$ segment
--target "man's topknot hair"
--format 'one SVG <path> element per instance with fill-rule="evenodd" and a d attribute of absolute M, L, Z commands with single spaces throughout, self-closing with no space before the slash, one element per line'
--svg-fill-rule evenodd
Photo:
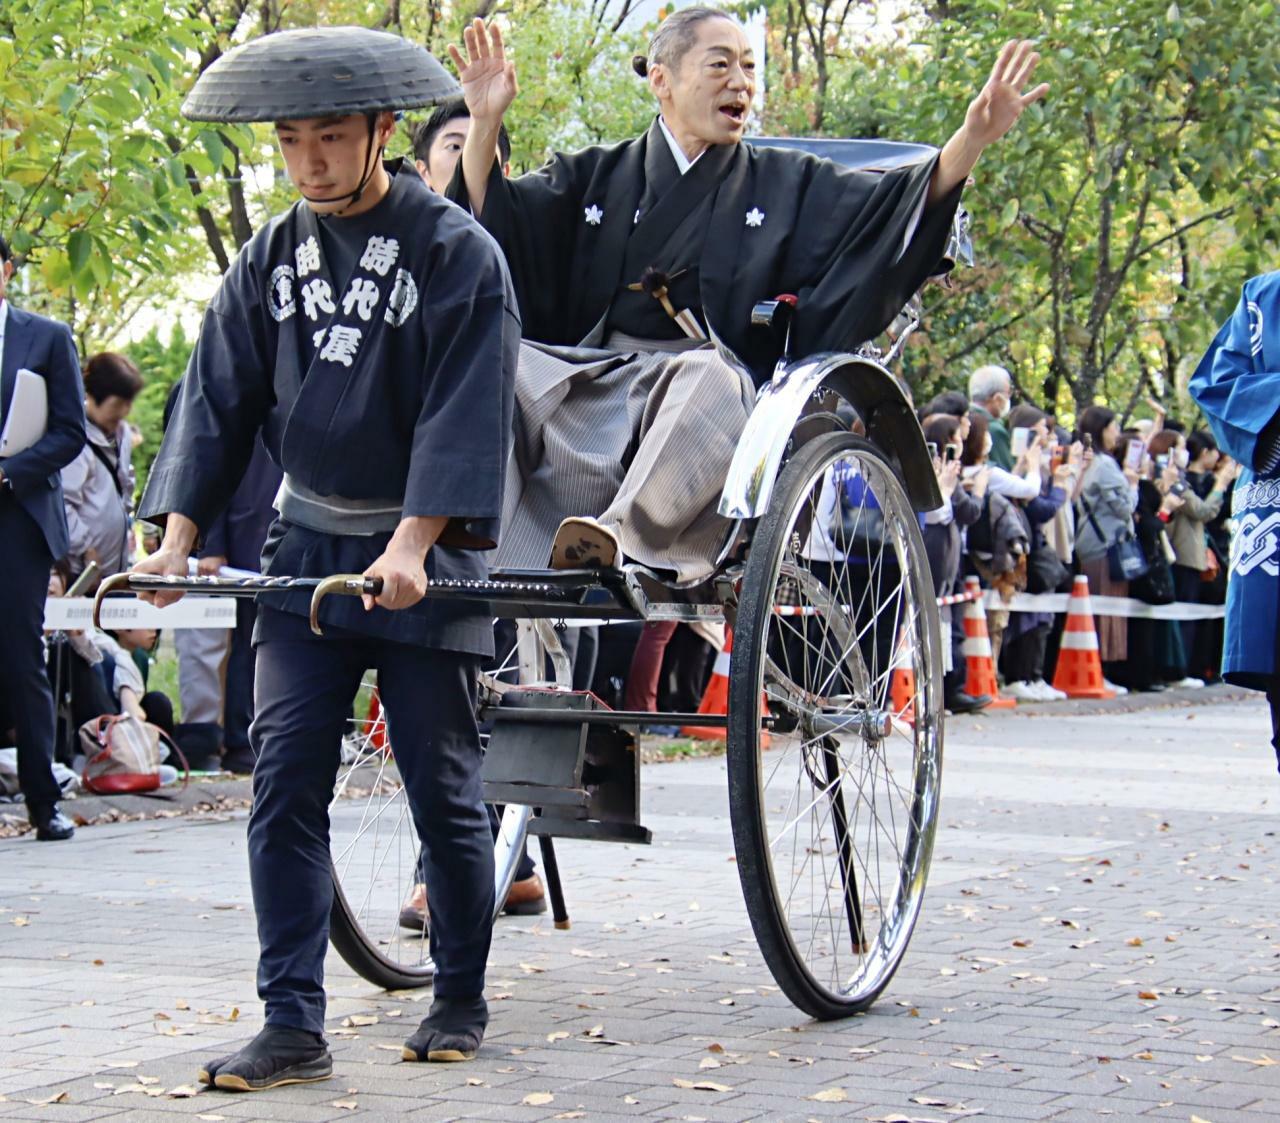
<path fill-rule="evenodd" d="M 632 58 L 632 67 L 640 78 L 647 78 L 651 65 L 658 64 L 675 68 L 694 44 L 697 25 L 711 19 L 724 19 L 737 24 L 736 19 L 728 12 L 711 7 L 694 5 L 672 12 L 656 28 L 651 38 L 647 55 L 637 54 Z"/>

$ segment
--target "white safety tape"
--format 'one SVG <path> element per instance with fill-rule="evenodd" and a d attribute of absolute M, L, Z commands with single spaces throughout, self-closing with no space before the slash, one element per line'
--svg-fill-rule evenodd
<path fill-rule="evenodd" d="M 132 628 L 186 629 L 193 628 L 234 628 L 236 623 L 235 598 L 189 595 L 162 609 L 133 598 L 109 598 L 104 600 L 100 615 L 102 627 L 111 629 Z M 92 628 L 93 612 L 93 598 L 54 598 L 45 601 L 44 630 L 80 630 Z"/>
<path fill-rule="evenodd" d="M 1090 593 L 1089 599 L 1092 615 L 1181 621 L 1219 619 L 1225 618 L 1225 605 L 1204 605 L 1181 602 L 1165 605 L 1150 605 L 1132 598 L 1102 596 Z M 985 608 L 1029 612 L 1066 613 L 1069 609 L 1069 594 L 1035 594 L 1017 593 L 1007 603 L 994 590 L 988 590 L 984 599 Z"/>

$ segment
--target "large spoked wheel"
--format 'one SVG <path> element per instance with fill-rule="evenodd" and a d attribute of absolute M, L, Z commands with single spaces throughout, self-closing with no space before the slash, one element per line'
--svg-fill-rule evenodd
<path fill-rule="evenodd" d="M 730 673 L 727 749 L 733 835 L 745 900 L 758 943 L 777 984 L 798 1007 L 819 1020 L 845 1016 L 869 1008 L 900 965 L 921 907 L 937 820 L 942 750 L 942 656 L 938 612 L 919 524 L 896 473 L 875 446 L 847 432 L 810 440 L 786 465 L 755 533 L 744 573 Z M 774 728 L 761 731 L 766 703 Z"/>
<path fill-rule="evenodd" d="M 385 724 L 358 723 L 344 740 L 341 764 L 330 809 L 333 900 L 330 918 L 330 941 L 346 963 L 364 979 L 386 989 L 408 989 L 428 985 L 435 975 L 426 923 L 406 928 L 400 913 L 424 875 L 419 872 L 420 844 L 392 750 L 385 740 Z M 524 847 L 531 808 L 511 805 L 504 808 L 495 842 L 495 917 L 511 887 Z"/>

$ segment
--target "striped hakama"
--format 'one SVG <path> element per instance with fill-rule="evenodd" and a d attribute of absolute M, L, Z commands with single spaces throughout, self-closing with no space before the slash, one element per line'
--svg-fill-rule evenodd
<path fill-rule="evenodd" d="M 626 560 L 674 572 L 682 584 L 710 576 L 733 524 L 716 512 L 731 459 L 756 397 L 751 378 L 722 359 L 713 346 L 688 340 L 640 340 L 614 333 L 603 349 L 522 342 L 516 384 L 515 441 L 507 481 L 496 565 L 507 568 L 546 567 L 557 527 L 566 516 L 593 516 L 610 528 L 617 536 Z"/>

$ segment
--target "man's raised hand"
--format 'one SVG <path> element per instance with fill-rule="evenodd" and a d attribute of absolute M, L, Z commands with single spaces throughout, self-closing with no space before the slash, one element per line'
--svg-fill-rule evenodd
<path fill-rule="evenodd" d="M 519 92 L 514 63 L 507 59 L 501 32 L 496 22 L 487 24 L 477 17 L 464 31 L 465 58 L 455 45 L 449 44 L 449 51 L 458 73 L 465 102 L 472 118 L 479 122 L 499 122 Z"/>
<path fill-rule="evenodd" d="M 1002 48 L 986 84 L 967 110 L 964 127 L 974 142 L 982 148 L 1002 138 L 1013 126 L 1027 107 L 1045 96 L 1049 89 L 1048 83 L 1042 83 L 1027 93 L 1022 93 L 1041 58 L 1029 40 L 1010 40 Z"/>

